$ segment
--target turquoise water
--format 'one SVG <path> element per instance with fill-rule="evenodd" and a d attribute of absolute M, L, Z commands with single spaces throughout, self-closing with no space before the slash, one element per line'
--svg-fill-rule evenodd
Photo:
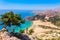
<path fill-rule="evenodd" d="M 20 30 L 24 30 L 28 28 L 32 25 L 32 22 L 30 21 L 26 21 L 25 23 L 20 25 L 21 26 L 14 26 L 12 25 L 11 27 L 7 26 L 6 30 L 7 28 L 8 32 L 12 32 L 13 29 L 15 29 L 15 32 L 20 32 Z M 1 25 L 0 28 L 1 31 L 4 25 Z M 1 22 L 0 21 L 0 23 L 1 23 Z"/>
<path fill-rule="evenodd" d="M 9 31 L 7 32 L 12 32 L 12 29 L 15 29 L 15 32 L 20 32 L 20 30 L 24 30 L 28 28 L 32 25 L 32 22 L 30 21 L 25 21 L 25 23 L 24 24 L 20 24 L 22 25 L 18 27 L 19 26 L 13 26 L 5 28 Z M 34 15 L 31 10 L 13 10 L 14 13 L 21 14 L 22 19 L 23 19 L 28 16 L 34 16 Z M 0 14 L 3 14 L 11 10 L 0 10 Z M 1 31 L 4 25 L 0 25 L 0 29 Z M 2 23 L 1 21 L 0 24 Z"/>
<path fill-rule="evenodd" d="M 22 26 L 15 26 L 7 27 L 8 31 L 11 32 L 12 32 L 12 29 L 15 29 L 15 32 L 20 32 L 20 30 L 24 30 L 28 28 L 32 25 L 32 22 L 31 21 L 27 21 L 23 24 L 20 25 Z"/>

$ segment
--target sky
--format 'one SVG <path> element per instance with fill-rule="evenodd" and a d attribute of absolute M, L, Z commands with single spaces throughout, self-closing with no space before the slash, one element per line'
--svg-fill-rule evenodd
<path fill-rule="evenodd" d="M 40 10 L 51 9 L 60 8 L 60 0 L 0 0 L 0 9 L 14 9 L 27 10 Z"/>

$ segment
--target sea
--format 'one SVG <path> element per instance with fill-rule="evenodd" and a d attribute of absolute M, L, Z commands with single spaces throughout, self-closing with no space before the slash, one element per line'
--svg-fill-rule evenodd
<path fill-rule="evenodd" d="M 32 10 L 0 10 L 0 15 L 3 15 L 4 14 L 8 12 L 12 11 L 16 14 L 17 14 L 21 15 L 22 19 L 24 19 L 29 16 L 29 17 L 34 16 L 35 16 L 35 15 Z M 16 27 L 12 25 L 11 27 L 6 26 L 8 27 L 6 29 L 9 31 L 7 32 L 12 32 L 13 28 L 14 29 L 16 30 L 13 32 L 20 32 L 20 30 L 26 30 L 28 28 L 33 24 L 32 21 L 27 20 L 29 21 L 26 20 L 24 24 L 20 24 L 22 25 L 18 27 L 17 25 Z M 0 29 L 1 31 L 3 29 L 4 25 L 0 25 Z M 0 20 L 0 24 L 2 23 Z M 1 19 L 1 16 L 0 17 Z"/>

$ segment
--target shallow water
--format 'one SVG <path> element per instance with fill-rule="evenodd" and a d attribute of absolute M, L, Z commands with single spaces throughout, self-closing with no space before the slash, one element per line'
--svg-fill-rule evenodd
<path fill-rule="evenodd" d="M 24 30 L 28 28 L 32 25 L 32 22 L 31 21 L 27 21 L 23 24 L 20 25 L 22 26 L 13 26 L 5 28 L 9 31 L 7 32 L 12 32 L 12 29 L 15 29 L 14 33 L 15 32 L 20 32 L 20 30 Z"/>

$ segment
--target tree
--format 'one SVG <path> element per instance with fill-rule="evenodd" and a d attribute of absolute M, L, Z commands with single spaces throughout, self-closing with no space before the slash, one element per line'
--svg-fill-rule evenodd
<path fill-rule="evenodd" d="M 3 14 L 1 18 L 0 19 L 3 23 L 4 25 L 3 29 L 4 27 L 6 29 L 7 26 L 11 27 L 11 25 L 14 25 L 19 26 L 26 21 L 22 19 L 21 16 L 22 15 L 14 14 L 12 11 L 4 14 Z"/>

